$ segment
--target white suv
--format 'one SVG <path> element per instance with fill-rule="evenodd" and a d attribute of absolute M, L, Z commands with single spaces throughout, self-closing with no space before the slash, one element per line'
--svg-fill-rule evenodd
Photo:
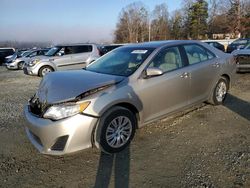
<path fill-rule="evenodd" d="M 94 61 L 98 58 L 100 57 L 100 52 L 98 48 L 98 45 L 94 44 L 71 44 L 69 45 L 59 45 L 55 46 L 48 51 L 45 55 L 46 56 L 40 56 L 33 58 L 30 62 L 26 63 L 23 69 L 25 74 L 32 75 L 37 75 L 42 77 L 49 72 L 64 70 L 73 70 L 85 68 L 86 66 Z"/>

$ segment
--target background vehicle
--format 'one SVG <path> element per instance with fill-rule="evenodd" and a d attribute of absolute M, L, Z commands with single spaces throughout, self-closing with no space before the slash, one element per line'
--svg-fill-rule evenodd
<path fill-rule="evenodd" d="M 13 48 L 0 48 L 0 65 L 4 63 L 5 59 L 5 57 L 10 56 L 8 55 L 13 55 L 15 53 L 15 49 Z"/>
<path fill-rule="evenodd" d="M 24 64 L 29 62 L 30 60 L 30 58 L 37 56 L 45 55 L 49 50 L 50 49 L 36 49 L 38 50 L 33 50 L 24 52 L 20 55 L 22 56 L 18 58 L 16 57 L 15 59 L 8 63 L 6 63 L 6 67 L 9 69 L 23 69 Z"/>
<path fill-rule="evenodd" d="M 244 49 L 236 50 L 231 53 L 237 58 L 237 72 L 250 72 L 250 44 L 248 44 Z"/>
<path fill-rule="evenodd" d="M 209 45 L 214 47 L 224 52 L 225 52 L 225 48 L 224 45 L 220 44 L 221 43 L 214 41 L 210 41 L 212 42 L 204 42 L 208 44 L 209 44 Z"/>
<path fill-rule="evenodd" d="M 43 56 L 37 58 L 33 58 L 28 64 L 25 64 L 24 69 L 24 73 L 30 75 L 36 75 L 43 76 L 49 72 L 55 71 L 66 70 L 72 70 L 81 69 L 85 67 L 100 57 L 100 52 L 98 48 L 98 45 L 94 44 L 72 44 L 68 45 L 58 45 L 52 48 Z"/>
<path fill-rule="evenodd" d="M 227 53 L 231 53 L 233 51 L 238 49 L 242 49 L 245 48 L 249 43 L 250 45 L 250 38 L 246 38 L 244 39 L 238 39 L 233 42 L 232 43 L 228 45 L 227 49 Z"/>
<path fill-rule="evenodd" d="M 100 54 L 101 56 L 115 49 L 116 48 L 123 46 L 122 44 L 111 44 L 109 45 L 102 45 L 100 48 Z"/>
<path fill-rule="evenodd" d="M 15 53 L 6 57 L 5 58 L 5 64 L 10 63 L 15 59 L 21 57 L 21 56 L 23 53 L 24 52 L 28 50 L 16 50 Z"/>
<path fill-rule="evenodd" d="M 223 103 L 231 84 L 234 80 L 236 66 L 233 55 L 222 52 L 204 43 L 193 41 L 162 41 L 128 45 L 114 50 L 98 59 L 84 70 L 59 72 L 46 75 L 41 82 L 38 90 L 25 108 L 25 116 L 27 121 L 26 130 L 29 139 L 40 152 L 48 154 L 60 155 L 84 149 L 95 145 L 105 152 L 112 153 L 119 152 L 128 146 L 134 135 L 136 129 L 166 116 L 205 101 L 217 105 Z"/>

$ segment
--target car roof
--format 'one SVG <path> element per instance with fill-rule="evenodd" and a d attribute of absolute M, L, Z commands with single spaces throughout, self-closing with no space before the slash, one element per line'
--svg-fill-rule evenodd
<path fill-rule="evenodd" d="M 195 40 L 167 40 L 165 41 L 154 41 L 150 42 L 136 43 L 124 46 L 124 48 L 127 47 L 136 47 L 141 48 L 139 47 L 144 48 L 158 48 L 169 45 L 176 45 L 185 44 L 196 43 L 200 43 L 199 41 Z"/>
<path fill-rule="evenodd" d="M 71 44 L 59 44 L 54 46 L 58 46 L 61 47 L 64 46 L 77 46 L 90 45 L 98 45 L 94 43 L 73 43 Z"/>
<path fill-rule="evenodd" d="M 15 48 L 9 47 L 1 47 L 0 50 L 14 50 L 15 52 Z"/>

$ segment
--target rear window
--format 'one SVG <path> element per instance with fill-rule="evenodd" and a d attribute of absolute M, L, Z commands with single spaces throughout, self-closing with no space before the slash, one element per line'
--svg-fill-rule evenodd
<path fill-rule="evenodd" d="M 12 49 L 0 49 L 0 55 L 3 56 L 8 56 L 14 54 L 14 50 Z"/>
<path fill-rule="evenodd" d="M 73 46 L 72 49 L 72 53 L 79 53 L 92 52 L 93 48 L 92 45 L 85 45 L 81 46 Z"/>
<path fill-rule="evenodd" d="M 14 53 L 14 50 L 12 49 L 0 49 L 1 54 L 2 53 L 6 53 L 9 54 L 10 53 Z"/>

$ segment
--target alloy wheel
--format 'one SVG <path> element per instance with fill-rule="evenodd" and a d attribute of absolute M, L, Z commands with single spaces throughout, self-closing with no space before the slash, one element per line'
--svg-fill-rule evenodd
<path fill-rule="evenodd" d="M 129 118 L 125 116 L 119 116 L 117 117 L 111 121 L 107 128 L 106 133 L 106 140 L 109 146 L 113 147 L 114 148 L 118 148 L 126 144 L 130 138 L 132 133 L 132 128 L 133 130 L 132 124 Z"/>

